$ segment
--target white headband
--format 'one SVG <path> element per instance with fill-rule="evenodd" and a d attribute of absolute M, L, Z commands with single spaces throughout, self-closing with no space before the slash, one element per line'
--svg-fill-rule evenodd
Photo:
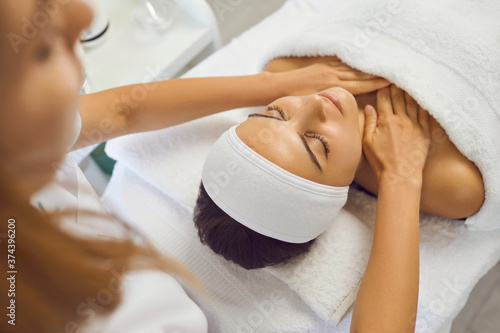
<path fill-rule="evenodd" d="M 305 243 L 317 237 L 328 228 L 346 202 L 349 187 L 335 187 L 321 184 L 302 178 L 283 169 L 263 157 L 246 145 L 237 135 L 234 126 L 224 133 L 216 142 L 209 153 L 203 167 L 202 176 L 202 182 L 207 193 L 217 206 L 235 220 L 254 231 L 266 236 L 283 241 L 293 243 Z"/>

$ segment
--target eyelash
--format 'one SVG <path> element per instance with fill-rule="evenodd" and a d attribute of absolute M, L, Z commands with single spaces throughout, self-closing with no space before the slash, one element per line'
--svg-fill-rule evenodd
<path fill-rule="evenodd" d="M 315 133 L 306 133 L 304 136 L 317 139 L 322 143 L 327 154 L 330 153 L 330 147 L 325 137 L 319 134 Z M 285 120 L 285 113 L 282 107 L 277 105 L 271 105 L 268 107 L 268 111 L 273 110 L 278 112 L 284 121 Z"/>
<path fill-rule="evenodd" d="M 327 154 L 330 153 L 330 148 L 327 141 L 326 141 L 325 137 L 319 134 L 315 133 L 306 133 L 305 136 L 308 137 L 315 138 L 319 140 L 322 143 Z"/>
<path fill-rule="evenodd" d="M 286 121 L 285 114 L 285 113 L 282 107 L 277 105 L 272 105 L 268 107 L 268 111 L 273 110 L 278 112 L 284 121 L 285 119 Z"/>

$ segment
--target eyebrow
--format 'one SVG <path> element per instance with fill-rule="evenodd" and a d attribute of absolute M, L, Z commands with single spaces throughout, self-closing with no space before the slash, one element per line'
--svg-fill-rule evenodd
<path fill-rule="evenodd" d="M 298 132 L 297 133 L 303 143 L 306 150 L 311 160 L 320 171 L 321 172 L 323 172 L 321 165 L 319 163 L 317 158 L 310 148 L 309 143 L 308 145 L 307 141 L 304 136 Z M 258 113 L 253 113 L 247 116 L 250 118 L 251 117 L 258 117 L 274 119 L 276 120 L 283 121 L 283 119 L 274 116 L 266 115 Z"/>
<path fill-rule="evenodd" d="M 249 119 L 251 117 L 259 117 L 275 119 L 281 121 L 283 121 L 283 119 L 281 119 L 281 118 L 269 115 L 262 114 L 258 113 L 253 113 L 248 115 Z"/>

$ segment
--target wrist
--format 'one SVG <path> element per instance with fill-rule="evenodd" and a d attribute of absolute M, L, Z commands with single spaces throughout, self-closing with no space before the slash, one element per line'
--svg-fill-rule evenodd
<path fill-rule="evenodd" d="M 287 72 L 265 72 L 261 73 L 266 75 L 265 79 L 269 82 L 269 91 L 272 95 L 271 97 L 272 101 L 282 97 L 292 95 L 291 89 L 289 88 L 293 80 L 289 77 Z"/>
<path fill-rule="evenodd" d="M 414 172 L 408 175 L 401 175 L 401 173 L 396 172 L 388 170 L 384 170 L 377 174 L 379 186 L 381 186 L 384 184 L 390 185 L 392 188 L 397 187 L 408 189 L 412 189 L 421 190 L 423 181 L 423 177 L 422 172 Z"/>

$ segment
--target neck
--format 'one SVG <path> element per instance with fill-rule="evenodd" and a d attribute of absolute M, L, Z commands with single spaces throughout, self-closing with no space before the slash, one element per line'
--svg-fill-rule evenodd
<path fill-rule="evenodd" d="M 364 133 L 365 117 L 364 109 L 359 108 L 358 111 L 359 124 L 360 132 L 361 133 L 363 134 Z"/>
<path fill-rule="evenodd" d="M 364 110 L 366 105 L 371 105 L 375 107 L 376 107 L 376 92 L 371 92 L 373 93 L 369 93 L 355 96 L 356 101 L 358 105 L 358 111 L 359 123 L 360 133 L 364 134 L 365 119 L 365 115 Z M 363 153 L 362 155 L 358 166 L 358 170 L 360 169 L 362 165 L 366 165 L 367 162 L 365 157 Z"/>
<path fill-rule="evenodd" d="M 357 95 L 355 97 L 358 107 L 359 124 L 361 133 L 364 133 L 364 129 L 365 117 L 364 110 L 366 105 L 371 105 L 375 107 L 376 107 L 376 92 L 372 92 L 372 93 Z"/>

